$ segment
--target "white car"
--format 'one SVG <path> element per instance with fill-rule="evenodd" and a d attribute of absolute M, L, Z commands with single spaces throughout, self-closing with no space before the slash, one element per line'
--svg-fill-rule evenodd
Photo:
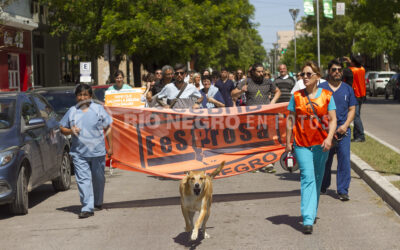
<path fill-rule="evenodd" d="M 378 71 L 380 72 L 376 72 L 369 74 L 368 78 L 370 87 L 369 92 L 370 96 L 376 96 L 379 94 L 384 94 L 385 92 L 385 87 L 388 82 L 393 75 L 397 73 L 396 72 L 390 71 Z"/>

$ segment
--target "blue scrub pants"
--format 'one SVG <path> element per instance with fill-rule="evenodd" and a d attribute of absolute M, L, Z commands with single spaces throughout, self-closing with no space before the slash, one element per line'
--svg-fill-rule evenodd
<path fill-rule="evenodd" d="M 80 197 L 80 201 L 82 205 L 81 212 L 94 212 L 94 205 L 102 205 L 103 201 L 105 182 L 105 156 L 93 157 L 82 157 L 78 155 L 71 155 L 75 169 L 75 173 L 76 181 L 78 186 Z"/>
<path fill-rule="evenodd" d="M 310 147 L 301 147 L 295 146 L 294 148 L 296 156 L 296 159 L 299 165 L 301 177 L 301 212 L 303 219 L 303 225 L 313 225 L 315 219 L 317 214 L 321 185 L 324 174 L 325 166 L 329 151 L 323 152 L 321 145 L 317 145 Z"/>
<path fill-rule="evenodd" d="M 337 168 L 337 175 L 336 179 L 337 187 L 337 194 L 348 194 L 348 190 L 350 185 L 351 177 L 350 168 L 351 170 L 350 155 L 350 144 L 351 130 L 349 127 L 347 131 L 347 136 L 344 136 L 342 140 L 338 142 L 335 148 L 333 148 L 330 150 L 328 159 L 326 163 L 324 176 L 322 184 L 322 189 L 326 189 L 330 186 L 331 182 L 331 168 L 333 160 L 334 154 L 337 153 L 337 159 L 338 163 Z"/>

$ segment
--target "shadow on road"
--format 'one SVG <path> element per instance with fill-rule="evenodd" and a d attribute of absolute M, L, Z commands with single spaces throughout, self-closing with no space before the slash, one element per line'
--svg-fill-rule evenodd
<path fill-rule="evenodd" d="M 31 191 L 28 195 L 29 204 L 28 205 L 29 210 L 57 193 L 53 189 L 52 184 L 44 184 L 40 186 Z M 0 207 L 0 220 L 10 218 L 14 216 L 9 212 L 8 205 L 3 205 L 1 206 Z"/>
<path fill-rule="evenodd" d="M 199 232 L 199 235 L 197 240 L 193 241 L 190 240 L 190 233 L 186 232 L 182 232 L 174 238 L 173 238 L 175 243 L 177 243 L 183 246 L 192 250 L 196 249 L 201 243 L 201 242 L 204 238 L 202 233 Z"/>
<path fill-rule="evenodd" d="M 293 228 L 298 231 L 302 231 L 302 223 L 301 225 L 302 218 L 301 216 L 297 216 L 281 215 L 277 215 L 279 216 L 274 216 L 266 218 L 266 220 L 268 220 L 272 222 L 273 224 L 278 225 L 284 224 L 292 227 Z"/>
<path fill-rule="evenodd" d="M 393 100 L 393 98 L 391 98 L 387 100 L 381 97 L 368 97 L 364 104 L 389 104 L 391 105 L 396 104 L 400 105 L 400 102 L 396 101 L 398 100 Z"/>
<path fill-rule="evenodd" d="M 213 203 L 251 200 L 264 199 L 277 198 L 293 196 L 300 196 L 300 190 L 293 190 L 291 191 L 286 191 L 264 192 L 243 193 L 223 194 L 217 194 L 213 195 Z M 148 199 L 138 200 L 125 201 L 105 203 L 103 205 L 104 209 L 132 208 L 137 207 L 146 207 L 163 206 L 180 205 L 180 197 L 167 197 L 163 198 Z M 57 208 L 57 210 L 78 214 L 80 211 L 80 205 L 72 205 L 72 206 Z"/>

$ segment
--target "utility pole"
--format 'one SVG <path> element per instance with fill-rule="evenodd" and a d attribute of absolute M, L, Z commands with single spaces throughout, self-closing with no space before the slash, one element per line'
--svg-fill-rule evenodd
<path fill-rule="evenodd" d="M 297 71 L 297 67 L 296 62 L 297 58 L 296 51 L 296 19 L 298 14 L 300 10 L 298 9 L 289 9 L 289 11 L 292 17 L 294 24 L 294 72 L 296 75 Z"/>
<path fill-rule="evenodd" d="M 273 75 L 275 75 L 277 63 L 276 61 L 277 61 L 276 55 L 277 47 L 278 47 L 278 43 L 273 43 L 274 49 L 274 70 Z"/>

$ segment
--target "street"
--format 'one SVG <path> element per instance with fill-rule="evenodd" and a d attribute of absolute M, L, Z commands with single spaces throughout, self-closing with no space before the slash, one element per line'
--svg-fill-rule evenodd
<path fill-rule="evenodd" d="M 396 101 L 390 100 L 385 100 L 384 96 L 379 96 L 377 97 L 367 97 L 367 101 L 363 105 L 361 109 L 361 118 L 363 122 L 364 129 L 384 141 L 400 149 L 400 134 L 398 130 L 400 122 L 400 103 Z"/>
<path fill-rule="evenodd" d="M 111 177 L 107 170 L 107 178 L 104 209 L 95 213 L 94 217 L 81 220 L 77 218 L 80 207 L 78 191 L 74 181 L 71 191 L 55 193 L 50 184 L 46 184 L 31 192 L 29 214 L 25 216 L 8 216 L 5 207 L 0 207 L 0 241 L 1 249 L 184 249 L 399 249 L 398 238 L 400 231 L 400 219 L 353 171 L 349 202 L 342 202 L 337 199 L 333 185 L 321 198 L 318 219 L 312 235 L 303 235 L 300 214 L 300 193 L 299 173 L 286 173 L 278 166 L 276 174 L 258 173 L 249 173 L 214 181 L 214 198 L 211 215 L 207 225 L 211 238 L 190 243 L 184 229 L 184 221 L 181 214 L 178 188 L 179 182 L 174 180 L 162 180 L 139 173 L 116 170 Z"/>

